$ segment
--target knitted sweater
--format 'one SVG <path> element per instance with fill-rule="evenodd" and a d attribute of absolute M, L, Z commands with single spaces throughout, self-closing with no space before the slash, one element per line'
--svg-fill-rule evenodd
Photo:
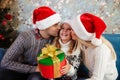
<path fill-rule="evenodd" d="M 104 44 L 101 44 L 103 45 L 97 47 L 93 49 L 94 48 L 88 48 L 84 49 L 85 51 L 85 58 L 84 62 L 86 66 L 89 70 L 90 74 L 90 78 L 85 80 L 116 80 L 116 79 L 118 75 L 116 67 L 116 61 L 112 59 L 112 57 L 110 49 Z"/>
<path fill-rule="evenodd" d="M 35 71 L 37 64 L 37 58 L 36 60 L 37 55 L 45 45 L 46 44 L 51 42 L 51 39 L 45 39 L 40 36 L 40 34 L 34 32 L 36 31 L 32 30 L 31 31 L 27 31 L 20 34 L 15 41 L 7 51 L 2 60 L 1 65 L 2 68 L 8 69 L 24 73 L 28 73 L 35 72 Z M 20 58 L 22 55 L 22 61 Z"/>
<path fill-rule="evenodd" d="M 69 63 L 72 65 L 70 69 L 67 74 L 68 76 L 72 76 L 72 80 L 76 80 L 75 77 L 76 79 L 76 74 L 80 64 L 80 58 L 81 60 L 80 56 L 80 52 L 81 54 L 80 48 L 77 48 L 74 52 L 70 54 L 68 53 L 70 41 L 64 44 L 60 41 L 62 40 L 59 40 L 59 42 L 61 46 L 61 50 L 65 52 L 66 57 Z"/>

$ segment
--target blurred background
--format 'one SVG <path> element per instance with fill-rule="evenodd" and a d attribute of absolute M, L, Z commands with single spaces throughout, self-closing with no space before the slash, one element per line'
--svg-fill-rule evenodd
<path fill-rule="evenodd" d="M 17 35 L 17 32 L 15 31 L 19 31 L 19 32 L 35 28 L 32 25 L 32 14 L 34 9 L 41 6 L 45 5 L 50 7 L 56 11 L 57 12 L 61 14 L 62 20 L 63 21 L 70 18 L 75 16 L 79 14 L 81 14 L 85 12 L 89 12 L 96 15 L 100 17 L 104 20 L 107 25 L 107 29 L 106 29 L 105 33 L 115 34 L 119 34 L 120 32 L 120 0 L 0 0 L 0 40 L 2 41 L 7 39 L 8 40 L 9 39 L 10 43 L 15 39 Z M 9 37 L 13 37 L 11 38 L 10 39 Z M 8 44 L 9 44 L 9 43 L 5 43 Z M 2 44 L 4 44 L 3 42 Z"/>

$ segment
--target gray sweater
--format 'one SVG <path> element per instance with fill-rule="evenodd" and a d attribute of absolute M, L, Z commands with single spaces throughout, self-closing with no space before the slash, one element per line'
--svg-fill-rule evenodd
<path fill-rule="evenodd" d="M 4 56 L 1 62 L 1 67 L 3 68 L 12 70 L 24 73 L 28 73 L 35 72 L 35 71 L 37 65 L 37 61 L 36 59 L 38 52 L 39 54 L 41 50 L 46 44 L 51 42 L 52 38 L 48 39 L 45 39 L 40 36 L 40 34 L 34 32 L 37 32 L 32 30 L 31 31 L 27 31 L 20 34 L 11 46 L 7 51 Z"/>

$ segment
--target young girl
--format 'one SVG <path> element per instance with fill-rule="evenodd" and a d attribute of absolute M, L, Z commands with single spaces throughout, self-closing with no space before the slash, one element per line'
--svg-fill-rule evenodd
<path fill-rule="evenodd" d="M 76 80 L 77 78 L 77 73 L 76 75 L 79 66 L 80 64 L 80 54 L 81 50 L 80 49 L 81 45 L 77 43 L 79 42 L 75 40 L 72 40 L 70 32 L 71 32 L 71 28 L 69 24 L 65 23 L 63 23 L 61 27 L 61 29 L 59 33 L 59 37 L 58 37 L 55 39 L 53 44 L 57 47 L 61 49 L 63 51 L 64 51 L 66 56 L 67 62 L 66 66 L 65 66 L 62 68 L 61 73 L 65 75 L 63 76 L 59 79 L 57 80 Z"/>
<path fill-rule="evenodd" d="M 89 78 L 84 80 L 116 80 L 118 75 L 117 69 L 116 66 L 116 54 L 112 46 L 109 41 L 104 38 L 101 36 L 104 31 L 106 27 L 105 23 L 98 17 L 93 15 L 89 13 L 85 13 L 81 15 L 78 15 L 78 17 L 74 19 L 73 19 L 69 22 L 68 22 L 71 26 L 73 30 L 71 34 L 73 39 L 77 39 L 77 37 L 79 37 L 79 41 L 81 42 L 83 47 L 82 48 L 84 51 L 84 63 L 87 68 L 88 68 L 89 72 Z"/>

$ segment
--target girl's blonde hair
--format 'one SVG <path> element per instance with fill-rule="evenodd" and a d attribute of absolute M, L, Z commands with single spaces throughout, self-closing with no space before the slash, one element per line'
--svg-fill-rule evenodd
<path fill-rule="evenodd" d="M 80 49 L 81 49 L 80 46 L 81 48 L 81 43 L 77 40 L 70 39 L 72 40 L 69 41 L 71 41 L 69 45 L 69 48 L 68 53 L 71 54 L 73 54 L 71 53 L 77 49 L 77 48 Z M 55 38 L 52 43 L 54 45 L 58 48 L 61 48 L 61 46 L 59 42 L 60 37 L 59 36 Z M 65 23 L 66 25 L 66 23 L 65 21 L 63 24 L 62 22 L 60 26 L 62 27 Z M 59 30 L 59 32 L 58 35 L 60 32 Z M 68 24 L 68 23 L 67 22 L 67 24 Z"/>
<path fill-rule="evenodd" d="M 101 37 L 103 43 L 108 46 L 108 47 L 111 51 L 112 57 L 115 61 L 116 59 L 116 53 L 112 45 L 108 40 L 103 37 Z M 90 42 L 79 39 L 79 43 L 80 42 L 84 45 L 88 47 L 96 48 L 95 47 L 97 46 L 94 45 L 89 41 Z"/>
<path fill-rule="evenodd" d="M 72 38 L 69 46 L 69 48 L 68 53 L 71 54 L 72 54 L 72 52 L 76 50 L 77 48 L 81 48 L 78 46 L 80 46 L 80 42 L 79 44 L 77 40 L 72 40 Z M 57 47 L 57 48 L 61 48 L 61 46 L 59 42 L 59 39 L 61 38 L 57 37 L 53 40 L 53 43 L 51 43 Z"/>

